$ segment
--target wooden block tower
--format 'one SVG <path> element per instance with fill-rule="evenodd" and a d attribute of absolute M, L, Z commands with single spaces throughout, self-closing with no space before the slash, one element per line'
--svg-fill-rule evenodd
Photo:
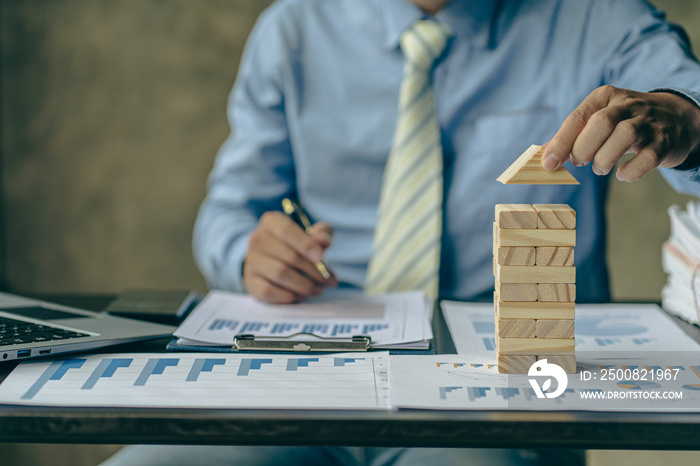
<path fill-rule="evenodd" d="M 576 213 L 570 206 L 561 204 L 500 204 L 495 207 L 494 239 L 493 243 L 495 287 L 494 299 L 498 369 L 502 373 L 527 373 L 531 365 L 541 358 L 560 365 L 567 373 L 575 373 L 574 330 L 576 279 L 573 248 L 576 241 Z M 546 172 L 539 162 L 542 152 L 541 146 L 532 146 L 498 179 L 505 184 L 577 184 L 576 180 L 563 168 L 553 172 Z"/>

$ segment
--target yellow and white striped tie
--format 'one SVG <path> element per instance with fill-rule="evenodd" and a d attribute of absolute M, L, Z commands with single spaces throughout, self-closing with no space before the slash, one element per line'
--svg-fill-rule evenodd
<path fill-rule="evenodd" d="M 442 222 L 443 162 L 439 123 L 435 114 L 433 93 L 430 84 L 431 71 L 435 60 L 442 54 L 450 33 L 447 27 L 431 20 L 421 20 L 413 24 L 401 37 L 401 49 L 405 58 L 404 73 L 400 91 L 397 129 L 385 169 L 379 204 L 378 222 L 375 230 L 373 254 L 368 265 L 365 291 L 370 294 L 393 291 L 422 290 L 432 298 L 437 298 L 438 286 Z"/>

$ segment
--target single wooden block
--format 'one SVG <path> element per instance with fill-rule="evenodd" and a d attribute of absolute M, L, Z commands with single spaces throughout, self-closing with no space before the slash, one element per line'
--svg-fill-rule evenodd
<path fill-rule="evenodd" d="M 536 257 L 535 264 L 539 266 L 561 267 L 572 266 L 574 265 L 574 249 L 570 247 L 537 247 L 536 250 Z"/>
<path fill-rule="evenodd" d="M 496 229 L 494 232 L 494 240 L 501 246 L 533 246 L 537 247 L 544 246 L 557 246 L 572 247 L 576 245 L 576 230 L 534 229 Z"/>
<path fill-rule="evenodd" d="M 505 229 L 536 229 L 538 224 L 538 217 L 536 212 L 532 205 L 528 204 L 497 204 L 495 207 L 495 217 L 498 228 Z"/>
<path fill-rule="evenodd" d="M 536 210 L 538 219 L 538 224 L 537 228 L 542 229 L 576 229 L 576 213 L 570 206 L 563 204 L 536 204 L 532 206 Z"/>
<path fill-rule="evenodd" d="M 575 342 L 574 338 L 558 339 L 522 338 L 496 338 L 497 354 L 500 355 L 519 354 L 524 355 L 540 354 L 555 355 L 573 355 L 575 348 Z"/>
<path fill-rule="evenodd" d="M 540 355 L 536 357 L 539 360 L 547 359 L 547 363 L 551 363 L 559 365 L 567 374 L 575 374 L 577 369 L 576 358 L 574 355 Z"/>
<path fill-rule="evenodd" d="M 496 262 L 500 265 L 521 266 L 534 266 L 536 262 L 536 247 L 512 247 L 500 246 L 494 242 L 494 257 L 496 258 Z"/>
<path fill-rule="evenodd" d="M 533 319 L 496 319 L 496 333 L 499 338 L 535 338 L 536 334 L 536 321 Z"/>
<path fill-rule="evenodd" d="M 496 281 L 496 292 L 500 298 L 501 301 L 520 302 L 531 302 L 537 301 L 538 290 L 536 284 L 503 284 Z"/>
<path fill-rule="evenodd" d="M 580 184 L 564 167 L 560 167 L 556 170 L 552 171 L 545 170 L 542 166 L 542 158 L 544 147 L 537 145 L 532 145 L 498 177 L 497 181 L 506 184 Z"/>
<path fill-rule="evenodd" d="M 496 279 L 501 283 L 575 283 L 576 279 L 576 267 L 566 267 L 530 266 L 505 266 L 496 264 Z"/>
<path fill-rule="evenodd" d="M 536 356 L 528 355 L 498 355 L 498 373 L 523 374 L 527 374 L 530 368 L 536 361 Z"/>
<path fill-rule="evenodd" d="M 536 322 L 536 338 L 574 338 L 574 320 L 562 320 L 538 319 Z"/>
<path fill-rule="evenodd" d="M 552 284 L 542 283 L 537 285 L 538 293 L 537 291 L 539 301 L 548 302 L 574 302 L 576 298 L 576 285 L 572 283 L 566 283 Z"/>
<path fill-rule="evenodd" d="M 509 302 L 501 300 L 497 295 L 494 298 L 496 316 L 501 319 L 550 319 L 548 320 L 560 319 L 573 320 L 575 317 L 575 302 L 543 302 L 539 301 L 529 302 Z"/>

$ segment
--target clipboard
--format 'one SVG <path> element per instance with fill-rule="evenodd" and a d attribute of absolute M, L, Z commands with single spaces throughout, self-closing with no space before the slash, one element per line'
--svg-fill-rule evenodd
<path fill-rule="evenodd" d="M 206 353 L 241 353 L 246 352 L 253 353 L 252 349 L 248 351 L 239 350 L 232 346 L 213 346 L 191 345 L 179 343 L 177 338 L 173 338 L 166 346 L 166 350 L 171 351 L 197 352 Z M 430 355 L 437 354 L 437 348 L 435 339 L 431 340 L 427 349 L 390 349 L 388 350 L 391 355 Z M 260 349 L 255 351 L 262 354 L 288 354 L 294 352 L 289 350 L 282 351 L 278 349 L 272 350 L 264 350 Z M 332 350 L 320 351 L 315 348 L 301 353 L 304 354 L 327 354 L 333 352 L 340 352 L 345 350 L 332 349 Z M 386 349 L 377 349 L 369 348 L 366 352 L 381 351 L 386 351 Z"/>
<path fill-rule="evenodd" d="M 323 337 L 304 332 L 299 332 L 288 336 L 264 336 L 249 334 L 239 334 L 234 337 L 232 350 L 245 351 L 302 352 L 360 352 L 370 350 L 371 337 L 363 335 L 356 335 L 349 338 L 339 337 Z M 297 337 L 308 337 L 302 340 Z"/>

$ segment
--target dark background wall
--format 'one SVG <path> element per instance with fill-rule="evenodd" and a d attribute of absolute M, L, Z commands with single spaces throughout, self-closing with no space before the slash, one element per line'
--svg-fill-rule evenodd
<path fill-rule="evenodd" d="M 112 292 L 133 286 L 205 288 L 191 258 L 191 231 L 196 211 L 204 195 L 205 180 L 216 152 L 228 132 L 225 111 L 226 98 L 233 81 L 243 44 L 256 16 L 270 1 L 248 0 L 189 1 L 125 0 L 3 0 L 2 7 L 2 186 L 4 206 L 2 235 L 4 240 L 4 282 L 17 291 L 46 292 L 65 291 Z"/>
<path fill-rule="evenodd" d="M 2 48 L 0 52 L 2 165 L 2 271 L 5 285 L 18 292 L 114 292 L 131 287 L 204 289 L 204 283 L 191 258 L 191 229 L 216 151 L 228 133 L 225 111 L 226 96 L 232 84 L 243 44 L 256 16 L 270 0 L 5 0 L 0 3 Z M 630 187 L 614 181 L 609 214 L 613 290 L 617 299 L 657 299 L 665 278 L 660 269 L 660 244 L 668 235 L 667 205 L 682 200 L 655 174 Z M 669 9 L 672 19 L 684 23 L 691 34 L 698 35 L 699 2 L 665 0 L 657 3 Z"/>
<path fill-rule="evenodd" d="M 0 236 L 0 272 L 5 285 L 18 292 L 114 292 L 131 287 L 205 289 L 204 283 L 191 258 L 191 229 L 216 151 L 228 133 L 225 111 L 226 98 L 233 82 L 244 41 L 258 14 L 271 0 L 1 0 L 0 5 Z M 660 246 L 669 233 L 666 208 L 673 203 L 684 203 L 687 199 L 672 192 L 656 172 L 631 186 L 613 181 L 609 208 L 610 256 L 614 296 L 618 299 L 657 299 L 665 278 L 660 265 Z M 0 445 L 2 464 L 91 465 L 112 450 L 71 446 L 53 447 Z M 685 26 L 695 44 L 700 43 L 700 1 L 659 0 L 653 2 L 667 10 L 671 19 Z M 637 462 L 652 464 L 660 458 L 647 454 L 634 457 Z M 606 464 L 605 454 L 595 457 L 593 464 Z"/>

